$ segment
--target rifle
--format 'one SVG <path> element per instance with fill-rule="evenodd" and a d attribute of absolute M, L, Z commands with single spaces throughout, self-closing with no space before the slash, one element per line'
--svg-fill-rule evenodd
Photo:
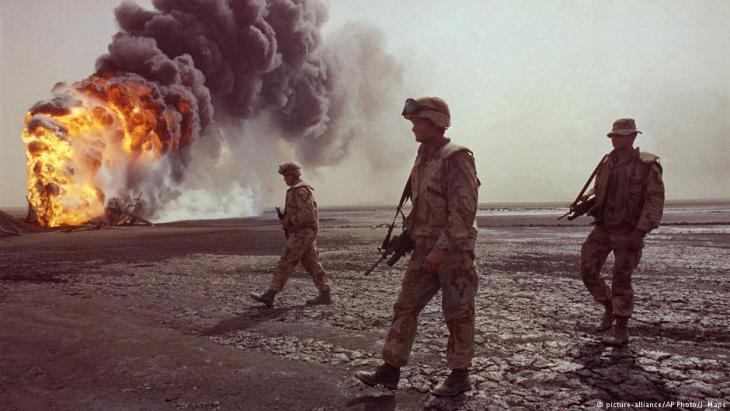
<path fill-rule="evenodd" d="M 365 276 L 369 275 L 380 263 L 390 256 L 386 263 L 391 267 L 404 255 L 413 250 L 413 241 L 409 233 L 406 229 L 398 235 L 391 238 L 392 231 L 393 231 L 398 214 L 403 215 L 401 210 L 406 201 L 410 198 L 411 188 L 410 176 L 405 186 L 394 217 L 392 222 L 389 227 L 387 234 L 378 250 L 381 256 L 375 264 L 364 273 Z"/>
<path fill-rule="evenodd" d="M 569 211 L 559 217 L 558 220 L 567 217 L 569 221 L 571 221 L 580 216 L 585 214 L 590 211 L 595 204 L 596 198 L 595 194 L 592 192 L 587 195 L 582 196 L 570 205 Z"/>
<path fill-rule="evenodd" d="M 587 181 L 574 201 L 569 207 L 569 211 L 557 218 L 559 221 L 566 216 L 570 222 L 580 216 L 585 214 L 590 211 L 593 206 L 595 205 L 596 199 L 595 193 L 592 191 L 585 195 L 584 194 L 587 188 L 596 176 L 607 156 L 604 156 L 599 162 Z"/>
<path fill-rule="evenodd" d="M 392 266 L 404 255 L 413 250 L 413 241 L 408 231 L 403 231 L 400 235 L 396 235 L 390 240 L 385 248 L 379 248 L 381 256 L 374 265 L 370 267 L 364 274 L 366 276 L 370 274 L 380 263 L 390 256 L 386 263 L 388 266 Z"/>
<path fill-rule="evenodd" d="M 278 207 L 275 207 L 275 209 L 277 213 L 279 219 L 282 220 L 284 219 L 286 213 L 281 211 L 282 210 Z M 285 226 L 282 227 L 285 235 L 285 238 L 289 239 L 289 234 Z"/>

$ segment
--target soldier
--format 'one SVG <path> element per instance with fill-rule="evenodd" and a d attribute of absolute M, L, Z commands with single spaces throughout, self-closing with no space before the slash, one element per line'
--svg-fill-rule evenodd
<path fill-rule="evenodd" d="M 306 301 L 307 305 L 332 304 L 329 280 L 319 260 L 319 252 L 316 240 L 318 228 L 318 215 L 317 204 L 313 195 L 313 188 L 301 180 L 300 167 L 293 163 L 287 163 L 280 166 L 278 171 L 283 177 L 285 182 L 289 187 L 286 194 L 285 211 L 279 215 L 287 240 L 286 246 L 268 290 L 262 295 L 250 294 L 251 298 L 269 307 L 273 305 L 275 295 L 283 289 L 290 274 L 299 262 L 312 277 L 319 292 L 317 297 Z"/>
<path fill-rule="evenodd" d="M 637 130 L 634 119 L 617 119 L 613 124 L 612 131 L 608 133 L 614 149 L 604 157 L 599 169 L 594 187 L 595 203 L 587 214 L 594 217 L 594 228 L 582 245 L 580 268 L 583 282 L 595 300 L 604 306 L 604 314 L 594 329 L 598 332 L 607 330 L 613 326 L 609 334 L 603 337 L 603 343 L 611 345 L 622 345 L 628 343 L 628 321 L 633 311 L 633 292 L 631 280 L 632 273 L 640 261 L 645 235 L 658 226 L 662 216 L 664 200 L 664 186 L 662 180 L 662 168 L 656 155 L 641 151 L 633 146 L 634 140 L 641 131 Z M 599 274 L 611 250 L 615 258 L 612 276 L 612 288 L 608 287 Z"/>
<path fill-rule="evenodd" d="M 439 396 L 454 396 L 471 389 L 468 369 L 474 354 L 475 308 L 474 300 L 478 285 L 474 263 L 477 232 L 475 221 L 477 209 L 479 184 L 472 152 L 465 147 L 453 143 L 443 135 L 450 124 L 449 109 L 445 101 L 436 97 L 407 99 L 401 115 L 413 123 L 412 130 L 420 147 L 409 178 L 413 208 L 404 222 L 405 230 L 411 233 L 414 244 L 414 250 L 409 262 L 394 309 L 393 320 L 382 351 L 383 363 L 374 372 L 358 371 L 355 376 L 369 386 L 381 385 L 389 389 L 397 389 L 401 367 L 407 363 L 416 333 L 418 315 L 437 292 L 442 290 L 442 306 L 449 333 L 447 349 L 447 363 L 451 370 L 449 377 L 431 390 L 433 394 Z"/>

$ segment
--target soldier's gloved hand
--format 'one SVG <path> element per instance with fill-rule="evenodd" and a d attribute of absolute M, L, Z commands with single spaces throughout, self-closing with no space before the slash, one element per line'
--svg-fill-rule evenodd
<path fill-rule="evenodd" d="M 426 258 L 424 269 L 428 272 L 433 273 L 431 272 L 436 272 L 439 268 L 443 260 L 445 253 L 443 249 L 433 248 L 429 253 Z"/>

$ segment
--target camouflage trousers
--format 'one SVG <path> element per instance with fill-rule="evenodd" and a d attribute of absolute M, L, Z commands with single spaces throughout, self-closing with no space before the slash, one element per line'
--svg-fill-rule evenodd
<path fill-rule="evenodd" d="M 633 310 L 633 292 L 631 275 L 638 265 L 642 255 L 643 241 L 636 241 L 627 234 L 612 232 L 600 227 L 595 227 L 582 245 L 580 266 L 582 279 L 588 290 L 597 302 L 604 304 L 610 301 L 613 307 L 614 314 L 618 316 L 630 317 Z M 612 272 L 611 288 L 608 287 L 605 281 L 600 275 L 602 267 L 611 251 L 613 251 L 615 260 Z"/>
<path fill-rule="evenodd" d="M 272 279 L 269 290 L 277 292 L 282 291 L 291 273 L 300 261 L 304 268 L 312 277 L 316 288 L 321 292 L 330 292 L 330 286 L 328 278 L 319 259 L 319 250 L 315 239 L 317 232 L 311 229 L 302 229 L 291 233 L 288 238 L 284 252 L 278 263 L 277 270 Z"/>
<path fill-rule="evenodd" d="M 474 299 L 478 288 L 478 282 L 474 264 L 474 255 L 473 251 L 447 253 L 438 271 L 431 273 L 424 271 L 425 260 L 431 247 L 419 247 L 418 242 L 408 264 L 398 299 L 394 306 L 393 320 L 382 351 L 383 360 L 392 366 L 401 367 L 407 363 L 416 334 L 418 315 L 440 289 L 442 293 L 442 307 L 449 334 L 447 349 L 447 363 L 449 368 L 469 368 L 474 355 L 475 309 Z"/>

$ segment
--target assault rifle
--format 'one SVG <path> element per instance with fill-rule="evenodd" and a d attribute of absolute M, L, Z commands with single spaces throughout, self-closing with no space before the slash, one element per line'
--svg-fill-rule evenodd
<path fill-rule="evenodd" d="M 387 259 L 386 263 L 388 266 L 392 266 L 402 257 L 409 252 L 413 250 L 413 241 L 408 231 L 403 231 L 402 233 L 391 238 L 386 246 L 378 249 L 382 256 L 364 273 L 365 276 L 369 275 L 380 263 Z"/>
<path fill-rule="evenodd" d="M 585 214 L 591 210 L 595 204 L 596 200 L 595 194 L 592 189 L 588 194 L 584 194 L 586 190 L 597 174 L 606 159 L 605 155 L 598 164 L 578 195 L 574 201 L 569 207 L 569 211 L 557 218 L 559 220 L 566 217 L 571 221 L 580 216 Z"/>
<path fill-rule="evenodd" d="M 411 190 L 410 177 L 405 186 L 394 217 L 392 222 L 389 227 L 388 232 L 381 245 L 378 249 L 381 255 L 377 262 L 364 273 L 365 276 L 369 275 L 382 261 L 388 259 L 386 263 L 391 267 L 402 257 L 413 249 L 414 244 L 409 232 L 405 230 L 398 235 L 391 237 L 398 214 L 403 215 L 401 210 L 406 201 L 410 198 Z"/>
<path fill-rule="evenodd" d="M 596 195 L 592 192 L 586 195 L 582 195 L 573 202 L 569 207 L 569 211 L 557 218 L 559 220 L 567 216 L 567 219 L 571 221 L 578 217 L 587 213 L 594 206 L 596 199 Z"/>
<path fill-rule="evenodd" d="M 279 219 L 282 220 L 285 218 L 285 214 L 287 213 L 280 211 L 282 210 L 278 207 L 275 207 L 275 209 L 277 213 Z M 284 232 L 285 236 L 285 238 L 289 239 L 289 234 L 287 229 L 286 226 L 283 226 L 282 228 Z"/>

